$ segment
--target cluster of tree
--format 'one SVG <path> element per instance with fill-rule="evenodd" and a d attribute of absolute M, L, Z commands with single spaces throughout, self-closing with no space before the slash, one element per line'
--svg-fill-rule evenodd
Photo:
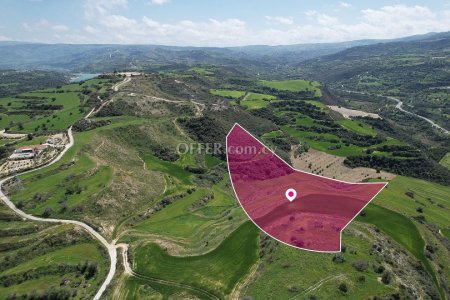
<path fill-rule="evenodd" d="M 119 116 L 126 115 L 132 115 L 133 113 L 133 107 L 124 101 L 113 101 L 106 105 L 98 112 L 97 112 L 96 116 L 101 117 Z"/>
<path fill-rule="evenodd" d="M 70 235 L 66 232 L 62 232 L 52 235 L 45 236 L 35 241 L 32 248 L 26 247 L 25 248 L 19 247 L 17 251 L 10 255 L 5 256 L 0 261 L 0 272 L 2 272 L 32 258 L 36 257 L 57 249 L 80 242 L 87 241 L 88 239 L 84 234 L 79 232 L 74 231 L 70 233 Z M 13 245 L 15 245 L 16 241 L 8 243 L 2 243 L 2 245 L 7 244 L 11 245 L 8 247 L 17 247 Z M 30 240 L 26 239 L 24 241 L 30 243 Z"/>
<path fill-rule="evenodd" d="M 325 112 L 321 111 L 318 107 L 307 102 L 299 100 L 286 100 L 288 101 L 273 102 L 269 105 L 274 108 L 278 108 L 284 111 L 288 111 L 299 112 L 310 117 L 315 120 L 330 120 L 329 116 Z"/>
<path fill-rule="evenodd" d="M 409 159 L 401 159 L 383 156 L 349 156 L 344 162 L 345 165 L 352 168 L 359 167 L 367 167 L 374 168 L 378 170 L 383 170 L 401 175 L 413 177 L 435 182 L 446 185 L 450 185 L 450 171 L 432 160 L 421 157 Z"/>
<path fill-rule="evenodd" d="M 73 130 L 79 132 L 87 131 L 100 127 L 105 126 L 111 123 L 110 120 L 93 120 L 85 119 L 83 118 L 75 123 L 73 126 Z"/>
<path fill-rule="evenodd" d="M 271 121 L 275 124 L 280 125 L 284 125 L 290 123 L 290 119 L 286 116 L 279 117 L 274 114 L 272 109 L 267 107 L 266 108 L 256 109 L 251 111 L 252 114 L 258 117 L 266 119 Z"/>
<path fill-rule="evenodd" d="M 77 295 L 77 290 L 75 289 L 71 291 L 68 287 L 61 286 L 57 287 L 53 286 L 41 293 L 36 292 L 38 291 L 33 291 L 29 293 L 23 294 L 18 294 L 14 292 L 7 296 L 6 300 L 67 300 L 72 298 Z"/>
<path fill-rule="evenodd" d="M 207 170 L 207 172 L 203 174 L 199 174 L 194 178 L 194 182 L 200 186 L 211 186 L 218 183 L 223 179 L 223 175 L 227 172 L 227 169 L 225 164 L 219 164 Z"/>
<path fill-rule="evenodd" d="M 63 108 L 64 107 L 63 105 L 45 104 L 38 104 L 26 102 L 24 107 L 23 108 L 23 109 L 28 110 L 59 110 Z"/>
<path fill-rule="evenodd" d="M 66 76 L 58 72 L 48 71 L 27 71 L 5 70 L 0 71 L 0 97 L 15 95 L 28 91 L 41 89 L 60 85 L 64 84 L 69 80 Z"/>
<path fill-rule="evenodd" d="M 149 217 L 153 214 L 160 211 L 169 205 L 185 197 L 189 194 L 193 193 L 195 190 L 195 188 L 190 189 L 185 193 L 181 193 L 163 198 L 163 199 L 150 208 L 144 216 Z"/>
<path fill-rule="evenodd" d="M 94 277 L 98 272 L 98 262 L 93 262 L 85 261 L 84 263 L 80 263 L 76 265 L 61 264 L 53 265 L 52 264 L 41 267 L 28 270 L 24 272 L 11 274 L 0 276 L 0 283 L 3 287 L 7 287 L 20 284 L 26 281 L 33 280 L 37 279 L 43 276 L 54 275 L 62 275 L 66 274 L 83 275 L 87 281 L 88 280 Z"/>

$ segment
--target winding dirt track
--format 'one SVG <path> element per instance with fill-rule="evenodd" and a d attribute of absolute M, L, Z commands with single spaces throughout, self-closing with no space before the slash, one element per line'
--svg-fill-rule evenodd
<path fill-rule="evenodd" d="M 10 176 L 0 181 L 0 198 L 10 209 L 23 218 L 34 221 L 43 222 L 67 224 L 75 225 L 81 227 L 99 241 L 107 248 L 110 258 L 110 270 L 104 282 L 94 297 L 95 300 L 100 299 L 107 286 L 109 285 L 116 271 L 117 255 L 117 248 L 123 248 L 125 253 L 128 246 L 124 244 L 115 245 L 114 243 L 110 244 L 104 237 L 88 225 L 80 221 L 37 217 L 26 213 L 16 207 L 12 201 L 3 193 L 2 188 L 3 184 L 15 176 Z M 68 129 L 69 142 L 61 153 L 53 160 L 47 164 L 38 168 L 20 173 L 20 175 L 36 171 L 49 166 L 59 161 L 70 148 L 74 145 L 74 141 L 72 131 L 72 127 Z M 127 271 L 128 261 L 124 261 L 125 268 Z M 127 258 L 125 254 L 123 258 Z"/>
<path fill-rule="evenodd" d="M 219 299 L 217 296 L 204 289 L 189 285 L 139 274 L 133 271 L 128 260 L 128 244 L 116 244 L 116 239 L 110 243 L 98 232 L 88 225 L 80 221 L 63 219 L 45 218 L 38 217 L 28 214 L 16 207 L 14 203 L 3 193 L 2 187 L 4 183 L 10 180 L 15 176 L 33 172 L 47 167 L 54 164 L 60 160 L 74 144 L 74 140 L 71 126 L 68 130 L 69 143 L 65 145 L 65 148 L 60 152 L 58 156 L 48 163 L 37 168 L 19 173 L 14 176 L 7 177 L 0 180 L 0 200 L 6 204 L 13 211 L 24 219 L 33 221 L 54 223 L 67 224 L 71 224 L 80 227 L 89 233 L 103 245 L 107 248 L 110 259 L 110 268 L 106 278 L 97 292 L 93 299 L 99 300 L 112 280 L 116 272 L 117 258 L 117 250 L 121 248 L 124 269 L 124 273 L 130 276 L 134 276 L 154 282 L 180 287 L 189 290 L 201 293 L 211 299 Z M 117 91 L 119 86 L 130 81 L 131 77 L 126 77 L 124 80 L 112 87 L 113 91 Z M 194 102 L 199 114 L 203 113 L 204 104 Z M 98 111 L 93 109 L 84 117 L 87 119 Z M 165 99 L 157 99 L 164 101 L 172 101 Z"/>

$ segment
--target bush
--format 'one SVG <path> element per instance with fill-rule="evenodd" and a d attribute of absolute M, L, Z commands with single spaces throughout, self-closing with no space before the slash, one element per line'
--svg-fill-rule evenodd
<path fill-rule="evenodd" d="M 346 261 L 344 256 L 340 254 L 337 254 L 333 256 L 332 261 L 335 263 L 344 263 Z"/>
<path fill-rule="evenodd" d="M 46 218 L 50 217 L 50 216 L 53 211 L 53 209 L 49 207 L 48 208 L 47 207 L 42 215 L 42 217 Z"/>
<path fill-rule="evenodd" d="M 356 261 L 352 263 L 352 266 L 358 271 L 362 272 L 366 270 L 367 270 L 368 266 L 368 263 L 365 261 Z"/>
<path fill-rule="evenodd" d="M 384 271 L 382 276 L 381 281 L 385 284 L 389 284 L 391 281 L 391 276 L 390 272 L 386 271 Z"/>
<path fill-rule="evenodd" d="M 357 280 L 358 283 L 364 283 L 365 281 L 365 277 L 366 276 L 362 275 L 358 277 Z"/>
<path fill-rule="evenodd" d="M 345 283 L 341 283 L 338 288 L 341 292 L 346 293 L 348 292 L 348 288 L 346 284 Z"/>

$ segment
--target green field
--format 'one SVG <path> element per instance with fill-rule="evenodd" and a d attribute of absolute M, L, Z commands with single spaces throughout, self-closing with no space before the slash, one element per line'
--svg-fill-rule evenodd
<path fill-rule="evenodd" d="M 258 100 L 275 100 L 276 98 L 275 96 L 267 94 L 263 94 L 250 92 L 246 95 L 245 100 L 253 101 Z"/>
<path fill-rule="evenodd" d="M 346 248 L 346 252 L 339 254 L 346 259 L 344 263 L 332 263 L 333 254 L 302 251 L 282 244 L 267 246 L 265 250 L 266 255 L 262 257 L 258 278 L 246 289 L 244 296 L 250 297 L 254 299 L 315 299 L 309 297 L 315 297 L 319 299 L 371 299 L 376 295 L 380 296 L 393 292 L 396 288 L 391 285 L 386 285 L 378 281 L 379 274 L 375 273 L 370 266 L 364 271 L 356 271 L 351 263 L 358 262 L 365 262 L 369 265 L 376 263 L 377 257 L 369 254 L 372 246 L 370 241 L 350 235 L 344 231 L 342 241 Z M 349 287 L 346 295 L 337 290 L 340 283 L 344 283 Z M 352 229 L 365 232 L 363 226 L 351 224 Z M 364 276 L 364 282 L 358 282 L 359 276 Z"/>
<path fill-rule="evenodd" d="M 397 242 L 403 246 L 417 258 L 422 262 L 426 262 L 426 259 L 423 253 L 423 249 L 425 244 L 418 230 L 412 221 L 400 214 L 380 206 L 374 204 L 370 204 L 363 210 L 367 215 L 363 217 L 359 216 L 356 220 L 362 222 L 369 223 L 375 225 L 384 232 L 391 237 Z"/>
<path fill-rule="evenodd" d="M 19 299 L 22 295 L 34 293 L 40 295 L 47 293 L 50 289 L 63 290 L 74 295 L 73 299 L 92 298 L 107 274 L 109 264 L 105 250 L 91 238 L 89 234 L 70 225 L 51 225 L 39 222 L 24 221 L 12 213 L 9 208 L 0 203 L 0 282 L 0 299 L 5 299 L 15 293 Z M 87 262 L 96 268 L 92 276 L 87 276 L 79 267 Z"/>
<path fill-rule="evenodd" d="M 205 254 L 198 256 L 177 257 L 169 255 L 156 244 L 148 244 L 137 248 L 134 252 L 136 272 L 145 276 L 154 277 L 178 282 L 198 287 L 209 291 L 222 298 L 231 292 L 234 286 L 242 277 L 246 275 L 250 268 L 257 260 L 258 230 L 250 221 L 241 226 L 228 237 L 214 250 Z"/>
<path fill-rule="evenodd" d="M 262 80 L 257 82 L 259 85 L 268 87 L 280 90 L 292 91 L 293 92 L 310 91 L 314 91 L 316 97 L 321 97 L 322 95 L 319 82 L 316 81 L 298 80 L 272 81 Z"/>
<path fill-rule="evenodd" d="M 77 84 L 71 84 L 65 85 L 59 88 L 49 88 L 44 90 L 24 93 L 15 98 L 0 98 L 0 106 L 7 110 L 0 114 L 0 128 L 8 128 L 13 132 L 20 132 L 29 133 L 43 131 L 59 131 L 64 130 L 81 118 L 87 113 L 87 108 L 80 108 L 85 102 L 88 97 L 81 93 L 84 90 L 91 92 L 103 93 L 113 84 L 108 80 L 93 79 L 87 81 L 81 85 Z M 44 106 L 50 106 L 49 110 Z M 29 107 L 26 105 L 36 105 Z"/>
<path fill-rule="evenodd" d="M 244 91 L 232 90 L 226 90 L 212 89 L 211 88 L 210 93 L 217 96 L 231 98 L 235 98 L 235 99 L 243 97 L 246 93 Z"/>
<path fill-rule="evenodd" d="M 360 122 L 348 119 L 342 119 L 344 120 L 339 120 L 336 122 L 345 128 L 350 131 L 352 131 L 358 134 L 365 135 L 374 136 L 377 134 L 376 131 L 369 126 Z"/>
<path fill-rule="evenodd" d="M 449 169 L 450 169 L 450 153 L 448 153 L 441 159 L 440 164 Z"/>
<path fill-rule="evenodd" d="M 411 217 L 419 215 L 416 208 L 421 207 L 424 209 L 422 215 L 430 222 L 442 228 L 446 228 L 450 223 L 450 218 L 448 214 L 448 207 L 450 207 L 450 187 L 428 182 L 423 180 L 400 176 L 397 176 L 394 180 L 390 181 L 389 185 L 377 196 L 376 203 L 395 211 Z M 412 198 L 405 193 L 411 193 Z"/>

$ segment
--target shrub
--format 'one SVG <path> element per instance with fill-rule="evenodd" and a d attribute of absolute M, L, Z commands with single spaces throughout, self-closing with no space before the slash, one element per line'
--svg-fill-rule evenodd
<path fill-rule="evenodd" d="M 344 263 L 346 261 L 344 256 L 340 254 L 337 254 L 333 256 L 332 261 L 335 263 Z"/>
<path fill-rule="evenodd" d="M 348 288 L 346 284 L 345 283 L 341 283 L 338 288 L 341 292 L 346 293 L 348 292 Z"/>
<path fill-rule="evenodd" d="M 382 276 L 381 281 L 385 284 L 389 284 L 391 281 L 391 276 L 390 272 L 386 271 L 384 271 Z"/>
<path fill-rule="evenodd" d="M 362 272 L 366 270 L 367 270 L 368 266 L 368 263 L 365 261 L 356 261 L 352 263 L 352 266 L 358 271 Z"/>

